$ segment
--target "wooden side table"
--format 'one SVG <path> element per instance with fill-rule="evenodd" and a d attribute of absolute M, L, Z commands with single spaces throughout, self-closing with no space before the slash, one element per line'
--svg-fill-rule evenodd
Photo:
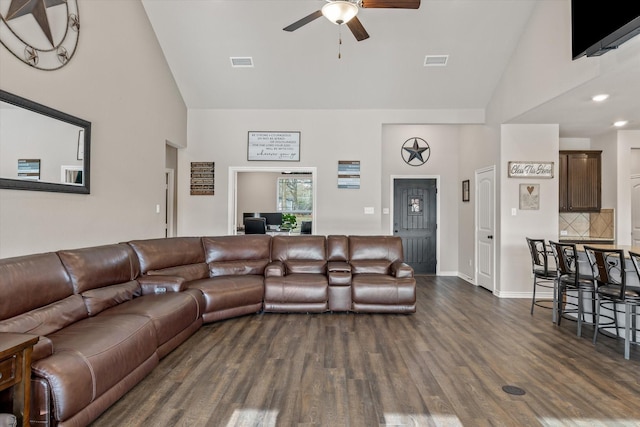
<path fill-rule="evenodd" d="M 36 335 L 13 333 L 0 333 L 0 392 L 10 389 L 12 397 L 13 413 L 18 419 L 18 425 L 26 426 L 30 426 L 30 396 L 31 374 L 31 354 L 34 346 L 37 342 L 39 337 Z"/>

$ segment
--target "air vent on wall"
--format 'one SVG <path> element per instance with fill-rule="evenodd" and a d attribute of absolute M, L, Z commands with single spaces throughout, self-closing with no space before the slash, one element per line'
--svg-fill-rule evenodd
<path fill-rule="evenodd" d="M 253 67 L 253 62 L 252 57 L 230 57 L 232 67 Z"/>
<path fill-rule="evenodd" d="M 448 59 L 448 55 L 429 55 L 425 56 L 424 66 L 426 67 L 433 66 L 446 66 Z"/>

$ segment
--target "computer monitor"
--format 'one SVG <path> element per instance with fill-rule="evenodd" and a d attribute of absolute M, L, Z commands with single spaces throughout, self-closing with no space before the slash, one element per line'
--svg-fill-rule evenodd
<path fill-rule="evenodd" d="M 266 223 L 269 228 L 279 228 L 282 224 L 282 212 L 243 212 L 243 218 L 254 217 L 263 217 L 266 219 Z"/>
<path fill-rule="evenodd" d="M 282 224 L 282 213 L 280 212 L 273 212 L 269 213 L 261 212 L 258 216 L 266 218 L 266 222 L 268 227 L 272 228 L 276 227 L 280 227 Z"/>

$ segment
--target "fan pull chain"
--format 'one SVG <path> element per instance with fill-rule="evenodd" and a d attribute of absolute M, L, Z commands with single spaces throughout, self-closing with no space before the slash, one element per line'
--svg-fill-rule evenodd
<path fill-rule="evenodd" d="M 339 31 L 339 35 L 338 52 L 338 58 L 341 59 L 341 48 L 342 42 L 341 33 L 341 29 L 342 25 L 338 25 Z"/>

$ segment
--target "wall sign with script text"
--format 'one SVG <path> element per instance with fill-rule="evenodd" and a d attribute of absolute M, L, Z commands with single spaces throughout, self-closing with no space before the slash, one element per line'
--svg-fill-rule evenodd
<path fill-rule="evenodd" d="M 248 154 L 247 159 L 250 161 L 300 161 L 300 132 L 258 132 L 250 131 L 248 134 Z"/>
<path fill-rule="evenodd" d="M 508 177 L 517 178 L 553 178 L 554 166 L 554 162 L 540 162 L 518 161 L 510 161 L 508 164 Z"/>

